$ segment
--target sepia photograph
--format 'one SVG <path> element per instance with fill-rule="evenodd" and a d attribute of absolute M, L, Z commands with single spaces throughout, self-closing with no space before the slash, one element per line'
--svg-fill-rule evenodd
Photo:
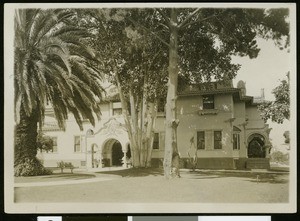
<path fill-rule="evenodd" d="M 4 4 L 4 161 L 5 213 L 103 213 L 253 213 L 292 213 L 296 211 L 296 5 L 288 3 L 157 3 L 40 4 Z"/>

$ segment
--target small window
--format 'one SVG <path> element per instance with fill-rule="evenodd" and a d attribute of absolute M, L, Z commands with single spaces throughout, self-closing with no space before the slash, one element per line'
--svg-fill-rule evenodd
<path fill-rule="evenodd" d="M 197 134 L 197 149 L 205 149 L 205 132 L 203 131 L 198 131 Z"/>
<path fill-rule="evenodd" d="M 113 113 L 114 117 L 116 115 L 122 115 L 122 108 L 115 108 L 113 109 Z"/>
<path fill-rule="evenodd" d="M 214 95 L 206 95 L 204 96 L 203 97 L 203 109 L 214 109 Z"/>
<path fill-rule="evenodd" d="M 240 148 L 240 134 L 236 133 L 234 133 L 233 136 L 233 149 L 235 150 L 239 150 Z"/>
<path fill-rule="evenodd" d="M 154 133 L 153 148 L 154 149 L 159 149 L 159 133 Z"/>
<path fill-rule="evenodd" d="M 161 98 L 158 100 L 157 111 L 158 112 L 164 113 L 165 112 L 166 98 Z"/>
<path fill-rule="evenodd" d="M 74 152 L 80 152 L 81 151 L 81 147 L 80 136 L 75 136 L 74 139 Z"/>
<path fill-rule="evenodd" d="M 53 144 L 52 148 L 52 152 L 55 153 L 57 152 L 57 137 L 52 137 Z"/>
<path fill-rule="evenodd" d="M 221 131 L 214 131 L 214 149 L 222 149 L 222 135 Z"/>

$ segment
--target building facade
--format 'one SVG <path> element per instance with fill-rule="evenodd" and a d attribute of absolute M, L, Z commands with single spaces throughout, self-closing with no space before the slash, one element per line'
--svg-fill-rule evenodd
<path fill-rule="evenodd" d="M 246 90 L 243 82 L 239 82 L 237 87 L 233 87 L 232 82 L 213 82 L 196 85 L 192 85 L 178 93 L 177 110 L 177 116 L 180 122 L 177 131 L 178 145 L 181 161 L 181 167 L 190 168 L 191 157 L 197 159 L 197 168 L 232 169 L 269 168 L 269 152 L 271 145 L 269 139 L 269 128 L 260 117 L 257 107 L 264 99 L 263 92 L 261 97 L 246 96 Z M 52 137 L 54 141 L 53 151 L 39 153 L 39 157 L 46 167 L 56 167 L 58 161 L 71 162 L 75 167 L 90 168 L 120 166 L 126 166 L 131 156 L 130 144 L 122 114 L 121 103 L 116 99 L 108 99 L 100 104 L 102 116 L 94 128 L 87 122 L 83 123 L 84 130 L 80 131 L 75 121 L 71 115 L 66 124 L 66 131 L 61 131 L 58 127 L 50 107 L 48 110 L 43 130 L 45 134 Z M 154 127 L 154 138 L 152 154 L 152 166 L 162 166 L 164 151 L 164 133 L 165 116 L 164 112 L 159 112 L 156 117 Z M 116 89 L 112 87 L 109 94 L 116 93 Z"/>

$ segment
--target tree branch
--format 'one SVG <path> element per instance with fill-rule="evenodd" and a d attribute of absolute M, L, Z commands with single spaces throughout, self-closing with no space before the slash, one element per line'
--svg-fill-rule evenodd
<path fill-rule="evenodd" d="M 178 27 L 179 29 L 183 27 L 181 26 L 184 26 L 197 12 L 198 14 L 198 11 L 202 8 L 198 8 L 195 10 L 190 14 L 189 14 L 183 22 L 180 22 L 182 23 L 178 25 Z"/>
<path fill-rule="evenodd" d="M 136 26 L 138 26 L 142 28 L 148 32 L 153 35 L 158 39 L 164 44 L 168 47 L 170 46 L 168 43 L 155 33 L 150 30 L 144 26 L 139 23 L 135 21 L 130 18 L 129 19 L 130 23 L 131 22 Z"/>
<path fill-rule="evenodd" d="M 161 22 L 159 22 L 159 25 L 166 28 L 168 30 L 169 30 L 169 26 L 166 25 Z"/>
<path fill-rule="evenodd" d="M 195 23 L 200 23 L 205 21 L 214 17 L 217 17 L 219 15 L 215 14 L 213 15 L 212 15 L 202 19 L 203 20 L 197 21 L 197 20 L 193 22 L 186 23 L 185 25 L 181 26 L 181 28 L 184 28 L 188 26 L 189 25 L 191 25 Z"/>
<path fill-rule="evenodd" d="M 170 26 L 170 20 L 162 10 L 163 9 L 157 9 L 156 9 L 158 13 L 159 11 L 159 14 L 163 17 L 166 22 L 168 27 Z"/>
<path fill-rule="evenodd" d="M 219 18 L 217 18 L 218 22 L 222 25 L 224 29 L 228 29 L 227 28 Z M 231 34 L 231 35 L 236 41 L 240 43 L 240 41 L 236 36 Z"/>

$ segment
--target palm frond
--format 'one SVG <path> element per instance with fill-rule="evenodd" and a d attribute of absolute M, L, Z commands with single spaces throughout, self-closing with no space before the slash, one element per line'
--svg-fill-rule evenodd
<path fill-rule="evenodd" d="M 68 113 L 72 112 L 80 128 L 82 129 L 82 118 L 88 118 L 93 125 L 95 124 L 95 114 L 99 120 L 101 114 L 100 110 L 99 101 L 102 95 L 103 89 L 100 83 L 103 77 L 97 68 L 97 62 L 95 51 L 89 46 L 89 39 L 95 37 L 85 28 L 80 28 L 74 25 L 74 18 L 76 21 L 74 10 L 68 9 L 22 9 L 15 12 L 15 56 L 14 61 L 15 73 L 14 77 L 15 93 L 15 110 L 16 122 L 19 122 L 20 117 L 19 113 L 21 108 L 25 111 L 26 115 L 30 115 L 34 109 L 37 113 L 40 126 L 42 126 L 45 112 L 45 106 L 48 102 L 52 105 L 58 124 L 61 128 L 65 128 L 65 121 L 68 117 Z"/>

